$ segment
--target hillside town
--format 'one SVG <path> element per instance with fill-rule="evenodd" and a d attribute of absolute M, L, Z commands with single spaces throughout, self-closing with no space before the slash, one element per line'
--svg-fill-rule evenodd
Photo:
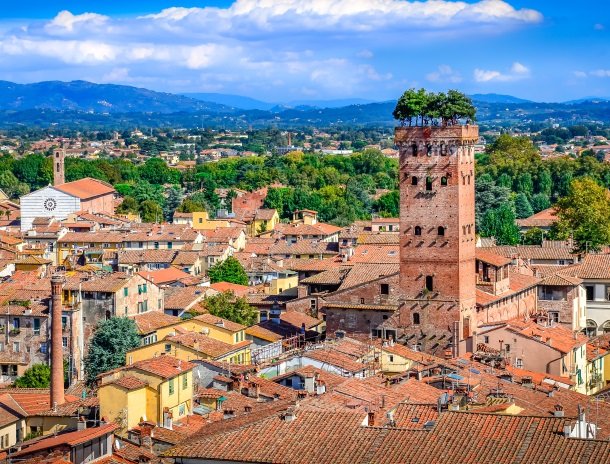
<path fill-rule="evenodd" d="M 49 144 L 54 182 L 14 199 L 5 194 L 0 206 L 9 213 L 0 222 L 0 383 L 0 449 L 6 462 L 109 462 L 118 464 L 245 462 L 397 463 L 412 462 L 610 462 L 610 249 L 576 251 L 574 241 L 542 239 L 539 244 L 500 244 L 475 232 L 475 157 L 481 142 L 477 125 L 396 127 L 392 143 L 398 162 L 399 208 L 397 217 L 376 215 L 341 226 L 322 221 L 316 209 L 295 209 L 287 219 L 284 212 L 267 206 L 272 185 L 252 190 L 215 188 L 220 203 L 217 211 L 172 212 L 170 220 L 143 221 L 139 214 L 118 212 L 123 198 L 111 183 L 89 177 L 66 182 L 65 165 L 73 150 Z M 533 228 L 549 233 L 559 217 L 551 206 L 516 222 L 521 234 Z M 22 385 L 46 366 L 49 386 Z"/>

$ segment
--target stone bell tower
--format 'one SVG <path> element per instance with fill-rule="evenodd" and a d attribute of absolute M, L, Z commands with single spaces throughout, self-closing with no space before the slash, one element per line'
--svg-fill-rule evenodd
<path fill-rule="evenodd" d="M 65 151 L 63 148 L 59 148 L 54 151 L 53 156 L 53 185 L 56 186 L 65 183 L 64 165 L 65 155 Z"/>
<path fill-rule="evenodd" d="M 400 186 L 400 287 L 404 300 L 400 313 L 400 323 L 411 344 L 418 343 L 423 350 L 436 352 L 448 348 L 454 356 L 464 351 L 474 326 L 476 309 L 475 262 L 474 160 L 474 145 L 478 139 L 478 126 L 468 125 L 399 127 L 395 131 L 395 140 L 400 152 L 399 182 Z"/>

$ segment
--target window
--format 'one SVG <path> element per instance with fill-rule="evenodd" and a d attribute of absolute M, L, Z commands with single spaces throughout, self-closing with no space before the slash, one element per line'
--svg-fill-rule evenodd
<path fill-rule="evenodd" d="M 411 185 L 416 186 L 418 185 L 418 180 L 417 176 L 412 176 L 411 179 Z"/>
<path fill-rule="evenodd" d="M 46 342 L 42 342 L 40 345 L 40 352 L 44 354 L 48 353 L 47 352 L 47 344 Z"/>
<path fill-rule="evenodd" d="M 549 311 L 548 315 L 549 317 L 549 322 L 558 323 L 559 323 L 560 319 L 560 316 L 558 311 Z"/>
<path fill-rule="evenodd" d="M 432 189 L 433 182 L 432 178 L 428 176 L 427 178 L 426 176 L 426 189 L 427 191 L 431 191 Z"/>
<path fill-rule="evenodd" d="M 425 277 L 425 289 L 428 291 L 433 291 L 433 276 L 429 276 L 431 275 Z"/>
<path fill-rule="evenodd" d="M 365 300 L 364 298 L 360 298 L 360 304 L 364 304 Z"/>
<path fill-rule="evenodd" d="M 62 337 L 62 347 L 64 348 L 68 348 L 68 337 Z"/>
<path fill-rule="evenodd" d="M 159 242 L 154 242 L 153 247 L 154 245 L 154 249 L 159 249 Z"/>
<path fill-rule="evenodd" d="M 169 395 L 173 395 L 175 390 L 174 381 L 174 379 L 170 379 L 169 382 Z"/>
<path fill-rule="evenodd" d="M 586 287 L 585 285 L 586 295 L 586 300 L 589 301 L 593 301 L 594 299 L 594 286 L 592 285 L 587 285 Z"/>
<path fill-rule="evenodd" d="M 182 378 L 182 390 L 187 389 L 188 385 L 188 377 L 185 373 Z"/>
<path fill-rule="evenodd" d="M 310 309 L 312 310 L 316 310 L 317 308 L 317 303 L 316 299 L 310 299 Z"/>
<path fill-rule="evenodd" d="M 486 344 L 489 344 L 489 336 L 484 336 L 483 338 L 483 342 Z"/>
<path fill-rule="evenodd" d="M 416 157 L 418 154 L 418 148 L 417 144 L 414 144 L 411 146 L 412 156 Z"/>
<path fill-rule="evenodd" d="M 19 329 L 20 327 L 20 319 L 18 318 L 13 318 L 13 328 L 15 329 Z"/>
<path fill-rule="evenodd" d="M 420 226 L 415 226 L 414 230 L 414 234 L 417 236 L 421 236 L 422 232 L 422 230 Z"/>
<path fill-rule="evenodd" d="M 167 247 L 168 249 L 172 249 L 173 247 L 173 242 L 169 241 L 167 243 Z"/>
<path fill-rule="evenodd" d="M 40 335 L 40 319 L 38 318 L 34 318 L 33 323 L 33 329 L 34 335 Z"/>
<path fill-rule="evenodd" d="M 161 310 L 163 306 L 163 299 L 158 299 L 158 309 Z"/>
<path fill-rule="evenodd" d="M 390 291 L 389 290 L 389 284 L 381 284 L 380 287 L 380 291 L 381 295 L 389 295 Z"/>
<path fill-rule="evenodd" d="M 505 344 L 505 351 L 507 354 L 511 352 L 510 351 L 511 347 L 510 344 Z"/>
<path fill-rule="evenodd" d="M 443 176 L 442 178 L 441 176 L 441 186 L 446 186 L 448 185 L 448 181 L 447 177 Z"/>
<path fill-rule="evenodd" d="M 446 156 L 447 154 L 447 145 L 445 144 L 441 144 L 440 147 L 440 155 L 442 156 Z"/>
<path fill-rule="evenodd" d="M 439 226 L 437 230 L 438 236 L 444 236 L 445 234 L 445 228 L 443 226 Z"/>
<path fill-rule="evenodd" d="M 412 314 L 413 324 L 414 325 L 419 325 L 420 323 L 420 314 L 416 312 Z"/>
<path fill-rule="evenodd" d="M 432 155 L 434 151 L 433 147 L 434 146 L 430 144 L 426 146 L 427 155 L 430 156 Z"/>
<path fill-rule="evenodd" d="M 165 344 L 165 352 L 169 353 L 171 350 L 171 344 Z"/>
<path fill-rule="evenodd" d="M 198 219 L 199 224 L 202 224 L 203 223 L 203 219 L 201 217 L 199 218 Z"/>
<path fill-rule="evenodd" d="M 128 288 L 126 286 L 123 290 L 123 293 L 124 297 L 127 297 L 129 294 Z"/>
<path fill-rule="evenodd" d="M 124 309 L 124 315 L 127 316 L 128 314 L 128 306 L 125 306 Z"/>
<path fill-rule="evenodd" d="M 515 363 L 515 367 L 522 369 L 523 367 L 523 360 L 521 358 L 517 358 Z"/>
<path fill-rule="evenodd" d="M 142 286 L 142 291 L 143 293 L 147 293 L 147 285 L 145 282 Z"/>
<path fill-rule="evenodd" d="M 389 355 L 389 362 L 394 362 L 394 357 L 393 355 Z"/>
<path fill-rule="evenodd" d="M 179 406 L 179 416 L 181 416 L 185 415 L 186 410 L 185 405 L 184 403 Z"/>
<path fill-rule="evenodd" d="M 20 352 L 20 342 L 13 342 L 13 351 L 17 353 Z"/>

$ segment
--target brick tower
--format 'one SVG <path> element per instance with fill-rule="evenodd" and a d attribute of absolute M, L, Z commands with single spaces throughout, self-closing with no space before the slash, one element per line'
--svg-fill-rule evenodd
<path fill-rule="evenodd" d="M 65 183 L 64 167 L 65 153 L 64 149 L 60 148 L 54 151 L 53 156 L 53 172 L 54 178 L 53 185 L 56 186 Z"/>
<path fill-rule="evenodd" d="M 464 351 L 473 328 L 476 302 L 475 267 L 474 157 L 474 145 L 478 139 L 478 127 L 470 125 L 442 127 L 400 127 L 395 129 L 395 140 L 400 152 L 400 287 L 404 300 L 400 312 L 400 325 L 412 344 L 418 343 L 424 351 L 437 351 L 449 348 L 454 356 Z"/>

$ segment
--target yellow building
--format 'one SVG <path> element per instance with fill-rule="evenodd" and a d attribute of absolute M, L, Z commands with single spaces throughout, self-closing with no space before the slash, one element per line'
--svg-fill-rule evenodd
<path fill-rule="evenodd" d="M 219 228 L 226 228 L 231 226 L 230 221 L 223 219 L 210 219 L 209 214 L 205 211 L 201 212 L 192 212 L 192 228 L 200 230 L 213 230 Z"/>
<path fill-rule="evenodd" d="M 269 294 L 276 295 L 280 294 L 289 289 L 294 288 L 298 286 L 298 275 L 296 272 L 286 269 L 286 270 L 276 272 L 276 278 L 269 281 Z"/>
<path fill-rule="evenodd" d="M 142 338 L 142 345 L 148 345 L 164 339 L 168 336 L 172 336 L 179 332 L 193 332 L 200 333 L 219 341 L 231 345 L 237 344 L 246 340 L 245 333 L 246 326 L 209 314 L 203 314 L 188 320 L 183 320 L 178 317 L 161 313 L 157 311 L 149 311 L 149 312 L 137 315 L 133 317 Z"/>
<path fill-rule="evenodd" d="M 264 234 L 275 229 L 280 220 L 276 209 L 258 209 L 255 213 L 253 220 L 248 225 L 248 234 L 253 237 Z"/>
<path fill-rule="evenodd" d="M 143 420 L 151 421 L 166 427 L 171 426 L 171 420 L 178 420 L 192 412 L 193 382 L 192 370 L 195 366 L 192 363 L 167 355 L 154 358 L 142 360 L 125 367 L 101 375 L 98 379 L 99 385 L 98 394 L 101 417 L 105 417 L 107 421 L 117 421 L 120 425 L 121 434 L 136 426 Z"/>
<path fill-rule="evenodd" d="M 181 331 L 181 333 L 172 332 L 158 341 L 153 343 L 130 350 L 126 354 L 126 363 L 130 365 L 145 360 L 166 355 L 170 355 L 184 361 L 190 361 L 198 359 L 208 359 L 238 364 L 250 364 L 250 346 L 252 342 L 245 339 L 237 343 L 231 344 L 220 341 L 202 333 Z"/>

